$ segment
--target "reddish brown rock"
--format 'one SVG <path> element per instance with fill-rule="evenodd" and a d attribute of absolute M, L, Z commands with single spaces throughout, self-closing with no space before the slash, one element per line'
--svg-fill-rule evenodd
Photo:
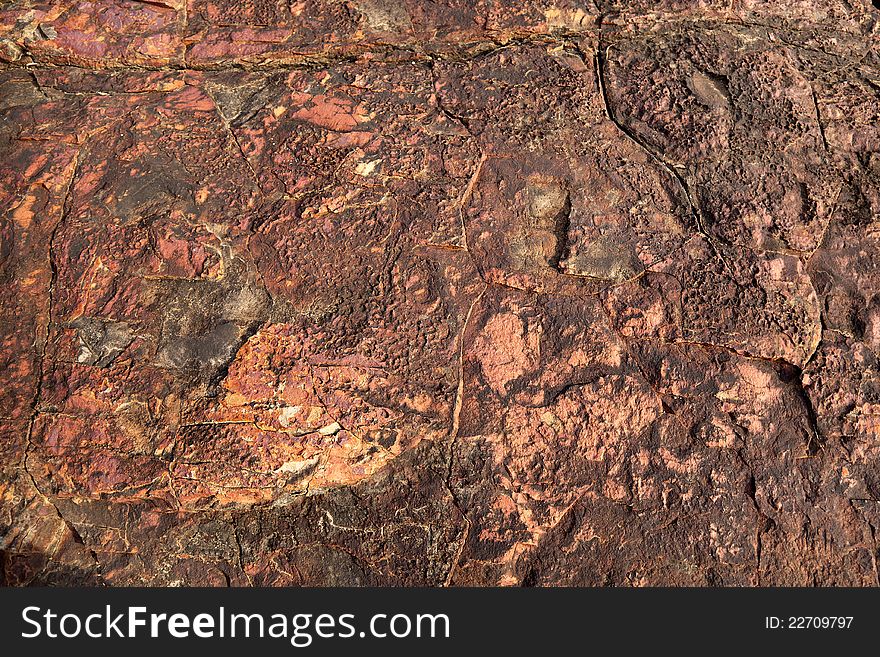
<path fill-rule="evenodd" d="M 878 11 L 869 0 L 816 2 L 536 0 L 522 3 L 373 0 L 239 3 L 232 0 L 40 2 L 14 1 L 0 9 L 0 275 L 7 291 L 0 299 L 0 448 L 0 546 L 4 584 L 211 585 L 878 585 L 880 390 L 880 281 L 877 276 L 880 194 Z"/>

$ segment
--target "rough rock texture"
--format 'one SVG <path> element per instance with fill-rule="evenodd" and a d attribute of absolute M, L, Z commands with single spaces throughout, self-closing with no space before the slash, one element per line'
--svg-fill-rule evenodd
<path fill-rule="evenodd" d="M 0 2 L 0 395 L 0 541 L 3 583 L 142 585 L 877 585 L 880 498 L 880 3 L 863 0 L 181 0 L 63 2 Z"/>

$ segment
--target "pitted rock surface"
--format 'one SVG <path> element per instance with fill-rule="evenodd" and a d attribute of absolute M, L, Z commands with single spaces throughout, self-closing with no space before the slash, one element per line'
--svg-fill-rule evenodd
<path fill-rule="evenodd" d="M 10 1 L 0 4 L 0 382 L 0 579 L 6 585 L 879 585 L 880 465 L 880 9 L 869 0 L 524 0 L 302 0 Z"/>

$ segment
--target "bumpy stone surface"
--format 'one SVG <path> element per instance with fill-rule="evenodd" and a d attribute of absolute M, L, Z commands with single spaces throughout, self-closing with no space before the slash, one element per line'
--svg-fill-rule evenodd
<path fill-rule="evenodd" d="M 0 580 L 6 585 L 878 585 L 880 492 L 880 3 L 863 0 L 317 0 L 110 0 L 47 2 L 13 0 L 0 3 L 0 392 Z"/>

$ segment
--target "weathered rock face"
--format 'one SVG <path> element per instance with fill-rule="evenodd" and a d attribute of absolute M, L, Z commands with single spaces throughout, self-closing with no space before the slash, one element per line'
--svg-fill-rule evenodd
<path fill-rule="evenodd" d="M 0 542 L 4 584 L 213 585 L 876 585 L 880 495 L 880 10 L 869 0 L 558 0 L 454 0 L 158 1 L 14 2 L 0 7 L 0 372 Z"/>

